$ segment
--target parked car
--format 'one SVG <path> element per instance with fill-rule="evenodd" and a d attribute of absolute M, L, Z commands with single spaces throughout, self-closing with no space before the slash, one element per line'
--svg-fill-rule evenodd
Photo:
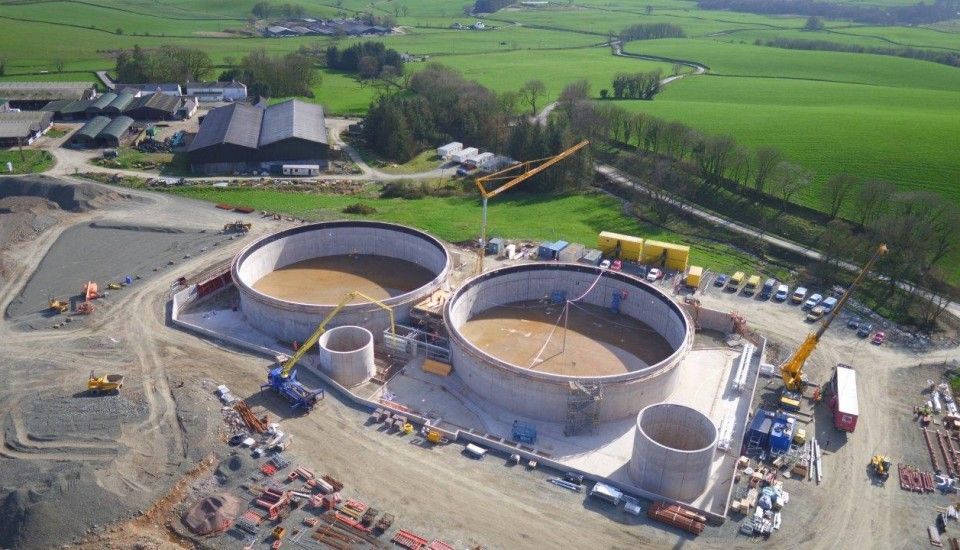
<path fill-rule="evenodd" d="M 868 323 L 864 323 L 859 326 L 857 331 L 857 335 L 862 338 L 865 338 L 869 336 L 873 329 L 872 324 Z"/>
<path fill-rule="evenodd" d="M 582 474 L 571 472 L 565 472 L 562 477 L 563 480 L 578 485 L 582 485 L 584 477 Z"/>
<path fill-rule="evenodd" d="M 874 335 L 871 342 L 875 345 L 880 345 L 884 343 L 886 338 L 886 335 L 884 331 L 877 331 Z"/>
<path fill-rule="evenodd" d="M 797 287 L 794 292 L 791 296 L 791 302 L 797 304 L 802 303 L 806 297 L 808 290 L 804 287 Z"/>
<path fill-rule="evenodd" d="M 721 287 L 725 286 L 727 282 L 729 277 L 725 274 L 719 274 L 714 280 L 713 285 L 716 287 Z"/>
<path fill-rule="evenodd" d="M 602 269 L 606 269 L 610 268 L 611 264 L 611 261 L 607 259 L 603 259 L 599 265 Z"/>
<path fill-rule="evenodd" d="M 764 283 L 759 296 L 761 300 L 766 300 L 770 298 L 775 288 L 777 283 L 776 279 L 768 278 Z"/>
<path fill-rule="evenodd" d="M 774 295 L 774 299 L 781 302 L 785 301 L 788 297 L 789 293 L 789 287 L 785 284 L 780 284 L 777 289 Z"/>
<path fill-rule="evenodd" d="M 825 309 L 821 304 L 812 308 L 806 317 L 806 322 L 815 322 L 819 320 L 823 317 L 825 313 Z"/>
<path fill-rule="evenodd" d="M 652 268 L 647 272 L 646 279 L 647 281 L 654 282 L 663 277 L 663 273 L 660 269 L 656 268 Z"/>
<path fill-rule="evenodd" d="M 832 296 L 825 298 L 821 304 L 823 307 L 825 313 L 830 313 L 836 306 L 838 302 L 838 299 Z"/>
<path fill-rule="evenodd" d="M 816 306 L 819 305 L 823 298 L 819 293 L 815 293 L 809 297 L 803 305 L 803 309 L 811 309 Z"/>
<path fill-rule="evenodd" d="M 857 317 L 852 317 L 852 318 L 848 320 L 847 324 L 848 328 L 853 329 L 858 329 L 863 321 L 862 320 L 861 318 Z"/>
<path fill-rule="evenodd" d="M 622 261 L 619 259 L 615 259 L 612 263 L 610 267 L 612 270 L 619 271 L 622 269 Z"/>

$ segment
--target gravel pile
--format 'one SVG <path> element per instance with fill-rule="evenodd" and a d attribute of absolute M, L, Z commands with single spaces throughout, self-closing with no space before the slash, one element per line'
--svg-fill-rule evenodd
<path fill-rule="evenodd" d="M 79 212 L 95 208 L 105 200 L 115 200 L 122 196 L 118 193 L 102 189 L 90 184 L 69 184 L 48 176 L 38 175 L 5 178 L 0 186 L 0 199 L 15 196 L 29 196 L 47 199 L 55 203 L 63 210 Z"/>

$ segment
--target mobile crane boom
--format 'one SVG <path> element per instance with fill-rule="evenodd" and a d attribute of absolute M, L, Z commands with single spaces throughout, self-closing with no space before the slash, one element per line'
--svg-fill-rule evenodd
<path fill-rule="evenodd" d="M 278 358 L 278 365 L 270 370 L 266 384 L 262 385 L 261 389 L 272 389 L 289 400 L 293 409 L 310 410 L 323 394 L 323 390 L 314 390 L 306 387 L 296 379 L 295 366 L 308 350 L 312 348 L 326 331 L 326 327 L 336 315 L 354 299 L 361 298 L 387 311 L 389 315 L 391 332 L 395 334 L 395 323 L 393 311 L 389 306 L 382 302 L 357 291 L 353 291 L 344 295 L 336 306 L 318 325 L 312 334 L 302 344 L 290 358 L 283 359 Z"/>
<path fill-rule="evenodd" d="M 791 392 L 797 392 L 802 391 L 804 385 L 803 376 L 803 366 L 816 347 L 820 339 L 843 308 L 855 289 L 859 286 L 877 260 L 888 251 L 886 244 L 880 244 L 875 252 L 861 270 L 817 331 L 810 333 L 789 359 L 781 367 L 781 374 L 785 390 Z"/>

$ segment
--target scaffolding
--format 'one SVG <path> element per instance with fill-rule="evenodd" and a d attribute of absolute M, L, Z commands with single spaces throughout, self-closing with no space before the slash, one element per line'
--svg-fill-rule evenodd
<path fill-rule="evenodd" d="M 568 381 L 569 387 L 567 406 L 567 420 L 564 435 L 569 437 L 582 434 L 587 431 L 591 434 L 597 433 L 600 419 L 600 407 L 603 397 L 602 383 L 596 381 L 590 382 Z"/>
<path fill-rule="evenodd" d="M 388 351 L 394 354 L 409 357 L 414 357 L 421 354 L 431 359 L 446 363 L 451 363 L 449 340 L 437 334 L 431 334 L 419 329 L 397 323 L 395 333 L 384 331 L 384 345 Z"/>

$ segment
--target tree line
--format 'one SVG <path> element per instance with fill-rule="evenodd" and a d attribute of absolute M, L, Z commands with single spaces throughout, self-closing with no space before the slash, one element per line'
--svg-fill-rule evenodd
<path fill-rule="evenodd" d="M 267 1 L 260 1 L 253 5 L 251 12 L 253 16 L 259 19 L 266 19 L 272 16 L 283 17 L 293 19 L 298 19 L 304 17 L 305 13 L 305 8 L 300 5 L 288 3 L 280 5 L 275 5 Z"/>
<path fill-rule="evenodd" d="M 168 45 L 163 45 L 154 50 L 145 49 L 136 44 L 131 50 L 120 50 L 117 54 L 115 65 L 117 81 L 123 83 L 180 82 L 203 80 L 212 70 L 212 63 L 208 54 L 204 50 Z"/>
<path fill-rule="evenodd" d="M 402 75 L 404 63 L 400 53 L 393 49 L 388 49 L 381 41 L 366 41 L 361 43 L 355 44 L 341 50 L 335 45 L 330 46 L 326 49 L 325 56 L 327 66 L 335 69 L 358 74 L 361 79 L 370 79 L 378 77 L 387 72 L 393 75 Z"/>
<path fill-rule="evenodd" d="M 909 47 L 880 47 L 841 43 L 823 40 L 815 40 L 795 38 L 774 38 L 765 40 L 757 39 L 753 42 L 757 45 L 787 49 L 806 50 L 829 51 L 872 54 L 901 57 L 928 61 L 960 68 L 960 53 L 956 52 L 932 50 Z"/>
<path fill-rule="evenodd" d="M 678 25 L 669 23 L 645 23 L 631 25 L 620 31 L 619 36 L 620 40 L 624 43 L 630 41 L 669 38 L 680 38 L 685 37 L 685 33 L 682 27 Z"/>
<path fill-rule="evenodd" d="M 243 82 L 247 85 L 249 94 L 258 97 L 313 96 L 311 89 L 319 80 L 312 59 L 298 52 L 272 55 L 263 49 L 257 49 L 244 56 L 236 68 L 221 73 L 219 78 L 224 81 L 235 80 Z"/>
<path fill-rule="evenodd" d="M 958 2 L 954 0 L 936 0 L 932 3 L 920 2 L 914 5 L 894 6 L 858 5 L 854 4 L 811 0 L 698 0 L 698 8 L 710 10 L 726 10 L 759 14 L 816 16 L 834 19 L 844 19 L 864 23 L 882 25 L 910 25 L 932 23 L 954 18 L 958 8 Z"/>
<path fill-rule="evenodd" d="M 493 13 L 503 8 L 516 3 L 516 0 L 475 0 L 473 7 L 473 13 Z"/>
<path fill-rule="evenodd" d="M 662 72 L 658 69 L 650 72 L 638 73 L 618 73 L 612 81 L 613 97 L 616 99 L 632 99 L 651 100 L 660 91 Z M 605 90 L 601 90 L 601 97 L 606 98 Z"/>
<path fill-rule="evenodd" d="M 541 81 L 530 81 L 520 90 L 497 94 L 476 82 L 467 80 L 456 70 L 437 64 L 431 64 L 412 75 L 404 89 L 381 95 L 371 106 L 365 119 L 363 139 L 367 147 L 384 157 L 404 163 L 424 149 L 455 140 L 471 146 L 509 156 L 522 161 L 546 157 L 555 154 L 577 142 L 579 135 L 565 119 L 553 120 L 546 126 L 533 123 L 528 119 L 526 105 L 535 113 L 537 102 L 546 91 Z M 528 185 L 531 189 L 550 190 L 575 186 L 589 180 L 591 162 L 578 154 L 579 160 L 565 163 L 534 178 Z"/>
<path fill-rule="evenodd" d="M 574 103 L 561 99 L 561 111 L 567 113 L 573 125 L 595 141 L 608 140 L 627 153 L 618 166 L 639 177 L 654 199 L 648 206 L 664 219 L 677 207 L 662 199 L 677 199 L 682 207 L 686 202 L 716 205 L 718 196 L 727 195 L 725 210 L 740 219 L 747 210 L 760 213 L 752 219 L 761 229 L 776 227 L 779 234 L 786 223 L 785 212 L 803 211 L 791 203 L 810 189 L 815 173 L 785 160 L 781 152 L 771 146 L 750 150 L 726 135 L 707 135 L 680 122 L 668 121 L 643 113 L 631 113 L 612 103 L 594 103 L 582 94 L 573 94 Z M 901 300 L 900 306 L 916 311 L 918 325 L 930 327 L 945 307 L 945 301 L 897 291 L 899 283 L 947 292 L 943 271 L 945 260 L 959 250 L 960 236 L 954 229 L 960 224 L 960 207 L 931 191 L 901 191 L 892 183 L 880 180 L 864 180 L 852 174 L 839 173 L 827 179 L 818 192 L 823 197 L 826 220 L 818 221 L 817 246 L 825 253 L 822 276 L 836 280 L 840 260 L 864 261 L 878 241 L 891 243 L 891 251 L 877 265 L 877 271 L 885 276 L 879 285 L 879 300 Z M 806 219 L 820 217 L 800 213 Z"/>

